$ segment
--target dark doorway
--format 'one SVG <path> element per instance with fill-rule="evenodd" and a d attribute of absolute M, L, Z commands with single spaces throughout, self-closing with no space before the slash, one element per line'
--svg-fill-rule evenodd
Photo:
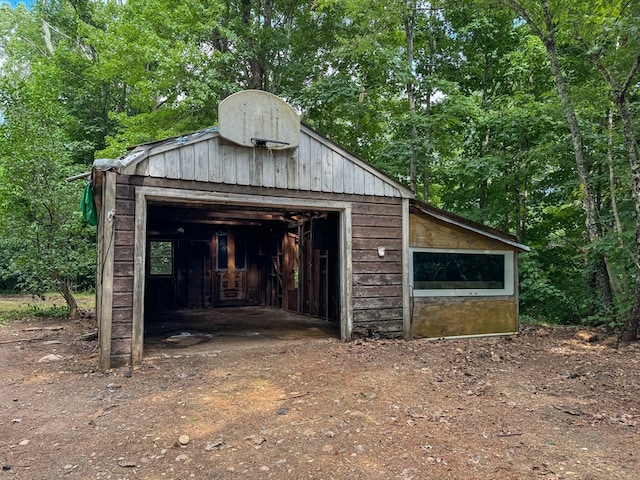
<path fill-rule="evenodd" d="M 149 203 L 147 220 L 147 267 L 145 301 L 145 330 L 157 330 L 157 324 L 167 318 L 167 313 L 188 310 L 210 311 L 214 316 L 216 309 L 253 306 L 266 306 L 339 323 L 340 315 L 340 289 L 339 212 L 327 212 L 278 210 L 264 208 L 217 205 Z M 189 315 L 180 315 L 188 329 Z M 202 315 L 198 315 L 198 325 L 202 326 Z"/>

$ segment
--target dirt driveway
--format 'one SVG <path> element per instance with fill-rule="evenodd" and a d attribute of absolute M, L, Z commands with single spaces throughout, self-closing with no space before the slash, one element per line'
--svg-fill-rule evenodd
<path fill-rule="evenodd" d="M 519 336 L 451 341 L 357 341 L 346 344 L 331 338 L 253 344 L 247 348 L 223 349 L 213 341 L 205 348 L 167 348 L 135 370 L 119 369 L 104 373 L 97 371 L 96 341 L 79 340 L 78 335 L 91 331 L 91 324 L 54 321 L 0 326 L 0 479 L 315 479 L 640 479 L 640 344 L 613 346 L 576 339 L 574 329 L 527 328 Z"/>

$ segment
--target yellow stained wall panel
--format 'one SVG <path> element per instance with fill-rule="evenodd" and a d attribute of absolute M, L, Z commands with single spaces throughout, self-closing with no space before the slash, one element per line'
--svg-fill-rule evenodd
<path fill-rule="evenodd" d="M 505 245 L 486 237 L 456 228 L 450 225 L 415 214 L 411 214 L 409 225 L 409 247 L 465 249 L 489 250 L 494 249 L 505 250 Z"/>
<path fill-rule="evenodd" d="M 466 298 L 456 298 L 430 297 L 428 298 L 415 298 L 412 325 L 412 332 L 415 337 L 427 338 L 472 335 L 510 333 L 518 331 L 517 314 L 517 299 Z"/>

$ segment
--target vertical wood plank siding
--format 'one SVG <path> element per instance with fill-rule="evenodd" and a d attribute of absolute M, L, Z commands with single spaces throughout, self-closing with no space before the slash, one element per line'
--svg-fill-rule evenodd
<path fill-rule="evenodd" d="M 302 134 L 299 148 L 276 150 L 240 147 L 219 142 L 219 137 L 210 136 L 185 144 L 178 140 L 173 144 L 151 147 L 147 156 L 130 171 L 124 172 L 142 176 L 171 179 L 207 181 L 215 183 L 341 194 L 342 193 L 386 197 L 402 197 L 400 190 L 371 167 L 341 151 L 329 143 L 322 143 L 317 137 Z"/>

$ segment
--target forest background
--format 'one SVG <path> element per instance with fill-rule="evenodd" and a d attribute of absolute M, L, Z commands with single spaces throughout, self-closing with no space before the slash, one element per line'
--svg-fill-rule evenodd
<path fill-rule="evenodd" d="M 523 320 L 618 327 L 628 340 L 637 338 L 640 309 L 640 170 L 637 121 L 640 87 L 640 2 L 617 0 L 395 0 L 364 2 L 357 0 L 34 0 L 26 4 L 0 3 L 0 290 L 39 293 L 56 290 L 64 295 L 73 314 L 73 292 L 93 288 L 95 273 L 95 228 L 83 221 L 78 206 L 85 184 L 64 179 L 89 170 L 94 158 L 117 158 L 129 146 L 215 126 L 218 102 L 242 89 L 263 89 L 284 98 L 298 110 L 305 123 L 412 189 L 423 201 L 513 234 L 532 249 L 520 261 L 521 316 Z"/>

